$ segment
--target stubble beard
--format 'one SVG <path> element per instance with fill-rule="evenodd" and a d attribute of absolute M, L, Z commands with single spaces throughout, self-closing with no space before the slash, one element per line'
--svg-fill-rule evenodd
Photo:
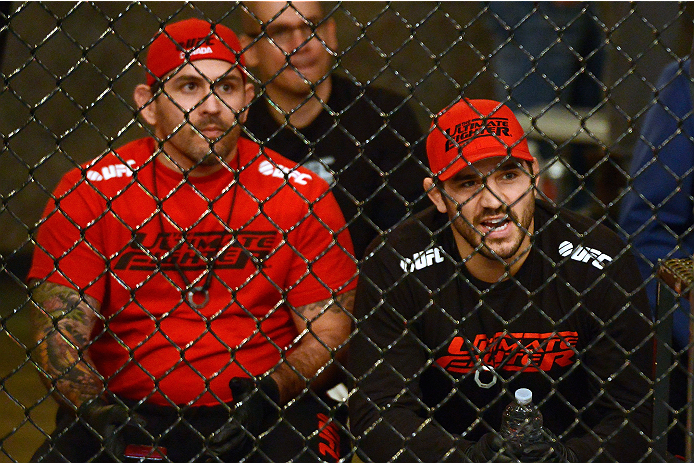
<path fill-rule="evenodd" d="M 496 211 L 486 212 L 475 218 L 470 225 L 455 209 L 449 211 L 449 216 L 455 229 L 460 235 L 471 247 L 477 253 L 488 259 L 496 261 L 502 260 L 507 261 L 511 259 L 517 255 L 525 239 L 528 235 L 534 214 L 534 201 L 530 201 L 528 206 L 524 209 L 520 219 L 512 212 L 511 208 L 507 206 L 503 207 L 501 211 Z M 483 220 L 485 216 L 507 214 L 510 220 L 509 226 L 513 227 L 514 233 L 510 241 L 505 241 L 494 239 L 489 239 L 478 231 L 474 226 Z"/>
<path fill-rule="evenodd" d="M 181 129 L 189 133 L 183 136 L 181 131 L 171 139 L 172 143 L 179 145 L 178 149 L 190 162 L 193 169 L 200 166 L 205 167 L 212 167 L 221 164 L 230 160 L 230 154 L 233 153 L 239 138 L 241 129 L 238 124 L 230 128 L 226 128 L 226 133 L 218 139 L 207 139 L 200 133 L 188 125 Z M 181 139 L 178 143 L 176 139 L 179 134 Z M 199 127 L 205 127 L 202 123 Z"/>

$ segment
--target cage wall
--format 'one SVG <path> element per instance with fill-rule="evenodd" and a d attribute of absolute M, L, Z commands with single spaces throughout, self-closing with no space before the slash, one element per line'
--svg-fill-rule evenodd
<path fill-rule="evenodd" d="M 400 96 L 422 136 L 409 141 L 409 133 L 395 134 L 408 144 L 409 157 L 423 149 L 434 118 L 444 108 L 462 98 L 499 100 L 513 110 L 523 126 L 531 149 L 540 162 L 539 194 L 551 202 L 594 219 L 619 234 L 642 265 L 646 285 L 658 285 L 658 266 L 634 243 L 640 233 L 648 233 L 647 225 L 660 225 L 670 199 L 681 201 L 685 210 L 679 223 L 662 227 L 672 243 L 660 251 L 659 259 L 689 258 L 694 250 L 688 247 L 694 203 L 691 187 L 691 165 L 673 169 L 657 156 L 671 140 L 683 136 L 685 149 L 693 150 L 690 129 L 692 108 L 681 114 L 658 99 L 677 77 L 688 76 L 692 34 L 692 7 L 686 2 L 620 2 L 572 3 L 565 11 L 551 12 L 545 3 L 518 5 L 519 12 L 505 2 L 321 2 L 328 18 L 335 21 L 338 43 L 334 56 L 334 72 L 362 89 L 385 88 Z M 145 80 L 145 54 L 153 35 L 167 24 L 195 16 L 241 31 L 244 5 L 236 2 L 1 2 L 0 25 L 0 131 L 3 140 L 0 149 L 0 237 L 0 321 L 0 379 L 0 462 L 26 462 L 55 426 L 56 403 L 40 381 L 30 317 L 34 304 L 26 279 L 43 211 L 62 175 L 117 147 L 150 134 L 132 99 L 133 89 Z M 688 309 L 681 287 L 670 308 L 664 308 L 650 325 L 650 337 L 642 342 L 661 342 L 659 364 L 669 363 L 651 383 L 658 413 L 667 415 L 668 407 L 683 411 L 663 425 L 683 435 L 691 397 L 669 398 L 669 382 L 686 386 L 688 378 L 686 353 L 690 347 L 687 337 Z M 620 214 L 630 191 L 641 195 L 630 169 L 639 142 L 648 144 L 642 130 L 650 109 L 659 107 L 674 120 L 675 131 L 661 146 L 647 146 L 652 158 L 636 175 L 658 167 L 671 189 L 659 203 L 650 204 L 651 215 L 635 233 L 625 229 Z M 405 204 L 406 212 L 415 212 L 430 203 L 422 188 L 417 204 Z M 381 111 L 384 132 L 397 110 Z M 369 221 L 370 232 L 383 237 L 389 230 Z M 363 211 L 374 198 L 355 199 L 355 210 Z M 250 73 L 258 95 L 263 96 L 264 84 Z M 393 172 L 380 172 L 386 191 Z M 673 74 L 664 81 L 660 75 L 674 62 Z M 428 174 L 432 173 L 422 157 L 415 163 Z M 654 436 L 651 445 L 656 450 L 663 436 Z M 332 172 L 339 190 L 341 171 Z M 336 116 L 334 130 L 346 130 Z"/>

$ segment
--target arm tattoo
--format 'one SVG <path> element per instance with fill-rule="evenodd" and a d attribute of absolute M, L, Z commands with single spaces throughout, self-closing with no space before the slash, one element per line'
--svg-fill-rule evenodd
<path fill-rule="evenodd" d="M 296 313 L 303 317 L 305 320 L 310 322 L 324 313 L 331 312 L 338 314 L 351 314 L 354 305 L 355 291 L 354 290 L 338 295 L 333 298 L 302 306 L 296 308 Z"/>
<path fill-rule="evenodd" d="M 345 345 L 349 337 L 352 323 L 352 313 L 355 291 L 351 290 L 332 298 L 295 308 L 293 315 L 294 321 L 299 334 L 299 341 L 294 349 L 275 370 L 272 375 L 277 382 L 280 389 L 281 401 L 285 402 L 298 395 L 309 383 L 320 388 L 334 374 L 339 350 L 343 355 Z M 315 380 L 316 375 L 321 376 L 321 380 Z M 333 371 L 324 374 L 328 369 Z"/>
<path fill-rule="evenodd" d="M 32 298 L 35 304 L 32 319 L 32 326 L 36 344 L 33 355 L 43 375 L 43 380 L 59 402 L 77 407 L 87 400 L 100 395 L 103 389 L 103 382 L 91 363 L 87 349 L 89 345 L 92 330 L 97 322 L 100 305 L 97 300 L 87 295 L 81 296 L 76 290 L 54 283 L 44 282 L 35 287 L 32 292 Z"/>

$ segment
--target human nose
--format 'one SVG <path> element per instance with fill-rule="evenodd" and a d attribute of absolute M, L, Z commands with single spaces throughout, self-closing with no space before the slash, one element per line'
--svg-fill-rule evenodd
<path fill-rule="evenodd" d="M 202 111 L 208 113 L 217 113 L 221 112 L 225 105 L 221 98 L 212 90 L 210 90 L 200 103 L 197 108 Z"/>
<path fill-rule="evenodd" d="M 501 197 L 492 187 L 489 182 L 485 182 L 482 189 L 479 193 L 479 204 L 483 207 L 489 209 L 497 209 L 507 204 L 505 202 Z"/>
<path fill-rule="evenodd" d="M 308 45 L 313 39 L 312 35 L 313 31 L 309 25 L 304 25 L 288 29 L 285 33 L 280 44 L 287 50 L 294 52 Z"/>

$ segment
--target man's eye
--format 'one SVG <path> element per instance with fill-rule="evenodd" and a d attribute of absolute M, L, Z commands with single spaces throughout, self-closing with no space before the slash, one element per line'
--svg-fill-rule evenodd
<path fill-rule="evenodd" d="M 505 173 L 504 172 L 503 178 L 506 180 L 513 180 L 518 177 L 518 173 L 514 171 L 509 171 Z"/>
<path fill-rule="evenodd" d="M 279 40 L 281 41 L 287 38 L 291 34 L 292 30 L 291 28 L 281 27 L 274 28 L 267 28 L 267 36 L 274 40 Z"/>

